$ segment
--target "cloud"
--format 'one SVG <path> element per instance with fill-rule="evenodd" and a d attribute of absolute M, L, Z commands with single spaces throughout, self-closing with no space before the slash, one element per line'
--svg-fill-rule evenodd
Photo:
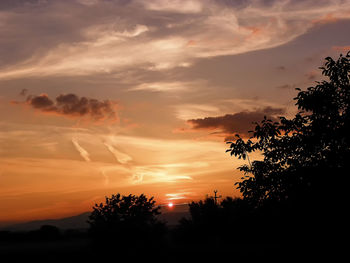
<path fill-rule="evenodd" d="M 203 117 L 214 114 L 216 114 L 221 111 L 220 110 L 217 106 L 212 105 L 198 104 L 184 104 L 176 106 L 175 107 L 175 114 L 177 118 L 183 120 L 187 120 L 193 118 Z"/>
<path fill-rule="evenodd" d="M 137 68 L 155 71 L 162 71 L 178 67 L 188 67 L 200 59 L 218 56 L 239 54 L 283 45 L 302 35 L 321 21 L 331 21 L 350 18 L 350 1 L 323 1 L 315 5 L 312 0 L 298 1 L 256 1 L 192 0 L 188 1 L 170 0 L 144 0 L 112 1 L 80 0 L 78 1 L 49 1 L 37 8 L 19 3 L 0 15 L 0 33 L 3 37 L 0 41 L 0 48 L 5 54 L 0 62 L 1 71 L 0 78 L 39 77 L 56 75 L 71 76 L 95 74 L 109 74 Z"/>
<path fill-rule="evenodd" d="M 98 4 L 99 0 L 77 0 L 80 4 L 84 5 L 91 6 Z"/>
<path fill-rule="evenodd" d="M 337 16 L 331 13 L 329 13 L 319 18 L 313 20 L 311 21 L 315 24 L 325 24 L 334 23 L 338 21 L 340 19 L 338 18 L 337 17 Z"/>
<path fill-rule="evenodd" d="M 150 195 L 155 193 L 161 196 L 160 200 L 165 200 L 164 194 L 182 193 L 188 198 L 199 198 L 209 191 L 213 182 L 213 174 L 215 174 L 214 183 L 220 191 L 221 186 L 228 188 L 229 182 L 235 179 L 236 173 L 232 169 L 239 164 L 226 157 L 225 151 L 225 144 L 211 141 L 175 140 L 135 136 L 128 136 L 110 132 L 106 133 L 95 132 L 101 127 L 90 129 L 65 128 L 43 123 L 42 125 L 26 125 L 4 122 L 0 122 L 0 158 L 2 178 L 0 193 L 2 197 L 12 195 L 19 196 L 25 193 L 66 193 L 70 196 L 67 203 L 75 202 L 71 194 L 78 191 L 80 198 L 89 194 L 96 196 L 98 192 L 102 196 L 115 190 L 127 192 L 131 190 L 135 192 L 147 190 Z M 110 152 L 102 142 L 107 142 L 121 152 L 125 148 L 127 153 L 132 152 L 133 160 L 123 165 L 115 163 Z M 47 200 L 47 194 L 39 194 L 42 200 Z M 186 192 L 192 192 L 195 194 L 187 196 Z M 30 203 L 35 206 L 37 198 Z M 53 176 L 48 177 L 48 170 Z M 231 193 L 232 189 L 226 191 Z"/>
<path fill-rule="evenodd" d="M 90 155 L 83 147 L 81 147 L 76 138 L 72 138 L 71 140 L 76 149 L 84 160 L 87 162 L 91 162 Z"/>
<path fill-rule="evenodd" d="M 225 140 L 230 139 L 233 135 L 237 133 L 242 136 L 247 137 L 251 135 L 247 131 L 254 129 L 254 122 L 258 122 L 262 120 L 266 116 L 273 120 L 277 120 L 276 115 L 284 114 L 284 109 L 280 108 L 265 107 L 259 110 L 251 111 L 244 111 L 232 114 L 227 114 L 223 116 L 201 118 L 197 119 L 192 119 L 187 121 L 191 126 L 191 130 L 212 130 L 214 135 L 221 136 L 225 136 Z"/>
<path fill-rule="evenodd" d="M 132 182 L 135 183 L 144 183 L 142 184 L 151 183 L 159 183 L 174 182 L 192 180 L 194 179 L 191 176 L 183 174 L 183 175 L 174 174 L 169 171 L 165 169 L 162 169 L 162 167 L 146 166 L 138 166 L 133 169 Z"/>
<path fill-rule="evenodd" d="M 113 179 L 116 177 L 118 177 L 118 186 L 121 186 L 125 184 L 127 185 L 130 182 L 128 182 L 126 174 L 129 176 L 130 172 L 130 169 L 126 167 L 118 165 L 107 165 L 109 166 L 104 166 L 100 167 L 100 171 L 104 179 L 104 185 L 107 186 L 110 184 L 112 178 Z M 120 175 L 125 175 L 121 177 Z"/>
<path fill-rule="evenodd" d="M 350 52 L 350 45 L 346 45 L 348 46 L 333 46 L 332 49 L 333 50 L 344 53 L 347 54 L 345 53 Z"/>
<path fill-rule="evenodd" d="M 29 96 L 27 99 L 27 103 L 32 106 L 32 107 L 37 109 L 41 109 L 44 111 L 55 111 L 56 109 L 55 105 L 54 107 L 54 102 L 49 98 L 47 94 L 42 94 L 38 96 Z"/>
<path fill-rule="evenodd" d="M 24 96 L 26 96 L 28 92 L 28 89 L 22 89 L 20 93 L 19 94 L 19 95 Z"/>
<path fill-rule="evenodd" d="M 24 103 L 35 109 L 48 113 L 52 113 L 64 116 L 71 117 L 83 117 L 91 119 L 93 121 L 110 120 L 114 121 L 118 119 L 116 111 L 116 103 L 108 100 L 100 101 L 96 99 L 89 98 L 83 97 L 79 97 L 76 95 L 71 93 L 69 94 L 62 94 L 58 96 L 53 100 L 46 94 L 42 94 L 35 96 L 29 95 Z M 16 104 L 22 104 L 19 102 L 13 102 Z"/>
<path fill-rule="evenodd" d="M 118 150 L 114 147 L 110 143 L 104 142 L 104 144 L 107 148 L 114 156 L 119 163 L 124 164 L 125 164 L 132 160 L 132 158 L 128 155 Z"/>
<path fill-rule="evenodd" d="M 264 100 L 258 97 L 254 97 L 252 98 L 234 98 L 226 99 L 214 100 L 209 103 L 201 104 L 188 103 L 184 104 L 180 104 L 173 106 L 175 115 L 178 119 L 186 121 L 190 119 L 196 119 L 208 117 L 214 117 L 226 114 L 228 112 L 244 112 L 261 111 L 261 109 L 270 108 L 282 108 L 285 106 L 283 104 L 270 101 Z"/>
<path fill-rule="evenodd" d="M 305 76 L 308 81 L 313 81 L 317 78 L 316 77 L 320 75 L 320 72 L 315 70 L 314 70 L 307 72 L 305 75 Z"/>
<path fill-rule="evenodd" d="M 166 199 L 170 201 L 174 200 L 189 199 L 190 195 L 191 196 L 195 194 L 192 192 L 181 192 L 177 193 L 168 193 L 164 195 L 168 198 Z"/>
<path fill-rule="evenodd" d="M 194 0 L 189 0 L 185 1 L 179 0 L 162 0 L 144 1 L 145 0 L 139 2 L 144 5 L 146 9 L 151 10 L 158 11 L 162 11 L 180 13 L 197 13 L 201 12 L 203 8 L 202 3 L 202 2 Z"/>
<path fill-rule="evenodd" d="M 143 83 L 135 87 L 128 89 L 131 91 L 141 91 L 141 90 L 157 92 L 161 92 L 178 91 L 182 91 L 187 90 L 188 83 L 178 82 L 163 82 L 165 83 L 160 82 L 156 82 L 154 83 Z"/>
<path fill-rule="evenodd" d="M 295 89 L 297 85 L 295 84 L 290 85 L 292 84 L 282 84 L 284 85 L 280 85 L 275 88 L 283 90 L 291 89 Z"/>
<path fill-rule="evenodd" d="M 205 81 L 201 80 L 197 80 L 193 81 L 189 81 L 185 82 L 181 81 L 159 82 L 155 82 L 145 83 L 140 84 L 135 87 L 130 88 L 129 91 L 141 91 L 162 92 L 166 92 L 187 91 L 193 91 L 199 88 L 205 84 Z"/>

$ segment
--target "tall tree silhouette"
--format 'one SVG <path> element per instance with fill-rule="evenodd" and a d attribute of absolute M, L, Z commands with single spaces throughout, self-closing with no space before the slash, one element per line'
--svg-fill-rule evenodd
<path fill-rule="evenodd" d="M 299 91 L 295 99 L 298 111 L 294 117 L 290 119 L 281 116 L 277 123 L 265 118 L 259 123 L 257 123 L 250 139 L 243 139 L 237 133 L 235 142 L 228 142 L 230 146 L 227 152 L 241 159 L 246 159 L 250 153 L 257 151 L 262 154 L 263 159 L 250 162 L 237 168 L 246 174 L 237 185 L 242 194 L 244 199 L 255 207 L 269 209 L 274 213 L 285 214 L 290 223 L 299 221 L 298 229 L 304 223 L 304 231 L 318 223 L 323 222 L 322 231 L 314 228 L 314 234 L 324 231 L 327 224 L 329 232 L 335 232 L 334 228 L 341 225 L 344 215 L 347 199 L 346 195 L 345 182 L 350 166 L 350 75 L 350 52 L 345 56 L 341 55 L 336 61 L 330 57 L 326 57 L 324 65 L 320 68 L 326 80 L 318 81 L 315 86 Z"/>
<path fill-rule="evenodd" d="M 291 120 L 281 116 L 279 122 L 273 122 L 266 118 L 256 125 L 251 138 L 244 140 L 238 134 L 235 142 L 227 142 L 231 145 L 227 151 L 236 157 L 245 159 L 250 152 L 260 151 L 264 158 L 261 162 L 257 160 L 238 168 L 247 175 L 237 184 L 244 197 L 257 205 L 267 200 L 284 200 L 291 197 L 296 189 L 309 188 L 318 182 L 326 178 L 320 178 L 331 170 L 335 173 L 343 171 L 349 167 L 350 154 L 350 96 L 349 75 L 350 69 L 350 51 L 345 57 L 341 55 L 337 60 L 327 57 L 324 66 L 320 68 L 323 75 L 329 79 L 317 82 L 317 85 L 304 91 L 300 90 L 295 100 L 299 111 Z M 344 175 L 338 173 L 338 179 Z"/>

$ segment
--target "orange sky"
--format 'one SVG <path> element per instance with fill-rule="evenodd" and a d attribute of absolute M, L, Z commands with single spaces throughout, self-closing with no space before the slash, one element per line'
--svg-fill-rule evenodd
<path fill-rule="evenodd" d="M 69 1 L 47 0 L 0 1 L 0 161 L 0 223 L 62 217 L 86 211 L 112 193 L 153 195 L 160 204 L 171 202 L 178 204 L 203 198 L 217 189 L 222 196 L 240 196 L 234 185 L 242 175 L 235 169 L 244 162 L 227 155 L 225 141 L 237 133 L 246 134 L 253 121 L 259 121 L 265 114 L 272 118 L 294 114 L 295 88 L 305 88 L 322 78 L 319 69 L 325 56 L 336 56 L 349 50 L 350 1 L 296 1 L 280 1 L 168 0 L 75 0 Z"/>

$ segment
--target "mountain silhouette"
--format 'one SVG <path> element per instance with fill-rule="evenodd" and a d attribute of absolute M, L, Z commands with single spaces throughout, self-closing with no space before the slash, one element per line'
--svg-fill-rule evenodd
<path fill-rule="evenodd" d="M 88 229 L 89 226 L 87 222 L 90 212 L 86 212 L 73 216 L 56 219 L 48 219 L 31 221 L 15 224 L 0 227 L 0 230 L 15 231 L 28 231 L 35 230 L 39 229 L 42 225 L 50 225 L 55 226 L 62 230 L 71 229 Z M 189 215 L 188 208 L 188 204 L 182 204 L 180 205 L 176 205 L 171 209 L 169 209 L 165 206 L 160 207 L 163 214 L 159 215 L 159 219 L 166 222 L 168 226 L 173 226 L 177 225 L 180 219 Z"/>
<path fill-rule="evenodd" d="M 75 216 L 65 217 L 67 218 L 53 219 L 37 220 L 16 224 L 10 225 L 2 228 L 1 230 L 16 231 L 29 231 L 39 229 L 41 226 L 46 225 L 50 225 L 58 227 L 58 228 L 63 230 L 68 229 L 87 229 L 88 227 L 87 220 L 90 213 L 91 212 L 85 212 Z"/>

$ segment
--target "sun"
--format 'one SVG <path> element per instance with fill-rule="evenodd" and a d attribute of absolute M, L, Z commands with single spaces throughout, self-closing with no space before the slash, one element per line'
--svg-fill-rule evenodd
<path fill-rule="evenodd" d="M 171 208 L 175 205 L 172 203 L 168 203 L 168 207 Z"/>

